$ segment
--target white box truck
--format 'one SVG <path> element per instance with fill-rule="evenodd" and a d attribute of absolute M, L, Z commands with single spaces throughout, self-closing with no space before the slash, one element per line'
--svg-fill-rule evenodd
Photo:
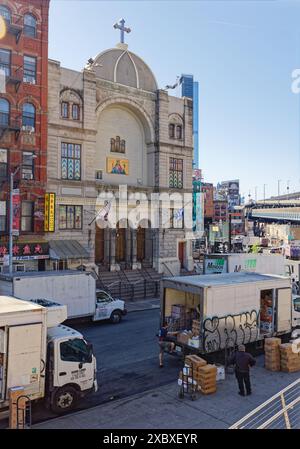
<path fill-rule="evenodd" d="M 205 255 L 204 260 L 204 274 L 232 273 L 233 272 L 251 272 L 263 274 L 271 274 L 285 276 L 286 274 L 286 260 L 284 256 L 279 254 L 263 254 L 234 253 L 230 254 L 215 254 Z"/>
<path fill-rule="evenodd" d="M 37 301 L 27 301 L 7 296 L 0 296 L 0 410 L 6 409 L 9 404 L 9 389 L 13 387 L 24 387 L 24 394 L 32 401 L 44 399 L 55 413 L 63 413 L 73 408 L 79 398 L 92 391 L 97 391 L 96 366 L 96 360 L 93 354 L 92 347 L 79 332 L 61 324 L 67 317 L 66 307 L 49 301 L 44 300 L 42 305 Z"/>
<path fill-rule="evenodd" d="M 239 344 L 260 343 L 265 337 L 276 336 L 290 336 L 293 328 L 300 327 L 300 296 L 292 297 L 291 282 L 288 277 L 273 276 L 251 273 L 231 273 L 227 274 L 197 275 L 162 279 L 161 298 L 161 323 L 168 323 L 170 331 L 177 332 L 176 345 L 178 352 L 207 354 L 234 347 Z M 198 326 L 198 335 L 192 334 Z"/>
<path fill-rule="evenodd" d="M 99 321 L 109 319 L 114 323 L 119 323 L 126 313 L 125 302 L 119 299 L 112 298 L 110 294 L 104 291 L 96 291 L 96 281 L 92 273 L 83 271 L 71 270 L 64 271 L 25 272 L 9 275 L 0 274 L 0 295 L 8 295 L 23 299 L 46 299 L 67 306 L 68 319 L 72 319 L 82 317 L 91 317 L 93 321 Z"/>

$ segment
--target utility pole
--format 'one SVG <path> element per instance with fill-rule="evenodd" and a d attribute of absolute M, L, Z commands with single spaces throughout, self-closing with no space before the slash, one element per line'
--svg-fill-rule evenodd
<path fill-rule="evenodd" d="M 255 202 L 257 202 L 257 186 L 255 186 Z"/>
<path fill-rule="evenodd" d="M 290 180 L 288 180 L 287 183 L 287 200 L 289 200 L 289 186 Z"/>
<path fill-rule="evenodd" d="M 264 184 L 263 187 L 264 203 L 265 203 L 265 189 L 267 184 Z"/>
<path fill-rule="evenodd" d="M 280 195 L 280 184 L 281 180 L 278 180 L 278 198 Z"/>

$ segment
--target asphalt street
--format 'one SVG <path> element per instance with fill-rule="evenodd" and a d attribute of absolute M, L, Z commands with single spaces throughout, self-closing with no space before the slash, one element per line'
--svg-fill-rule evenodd
<path fill-rule="evenodd" d="M 159 326 L 159 309 L 134 312 L 127 315 L 120 324 L 115 325 L 108 323 L 88 323 L 72 324 L 72 327 L 82 333 L 88 341 L 92 342 L 97 361 L 97 375 L 99 387 L 98 392 L 92 394 L 81 400 L 76 410 L 81 410 L 143 392 L 176 381 L 181 364 L 180 360 L 173 356 L 165 355 L 165 367 L 160 370 L 158 360 L 158 346 L 156 334 Z M 54 417 L 50 410 L 46 410 L 41 404 L 33 406 L 32 413 L 33 424 Z"/>

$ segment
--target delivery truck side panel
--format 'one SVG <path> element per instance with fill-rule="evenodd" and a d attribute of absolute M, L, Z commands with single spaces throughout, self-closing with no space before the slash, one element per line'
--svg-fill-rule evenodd
<path fill-rule="evenodd" d="M 210 353 L 240 344 L 247 344 L 262 340 L 266 336 L 290 334 L 292 326 L 292 298 L 290 284 L 290 279 L 273 277 L 268 280 L 266 276 L 263 281 L 259 281 L 243 283 L 234 283 L 197 287 L 198 295 L 192 292 L 196 287 L 186 284 L 183 279 L 181 284 L 164 281 L 165 286 L 162 298 L 162 310 L 165 318 L 171 316 L 172 304 L 181 305 L 190 308 L 195 308 L 195 301 L 198 301 L 198 312 L 201 332 L 199 346 L 199 353 Z M 263 328 L 265 319 L 267 319 L 268 329 Z M 267 307 L 265 303 L 266 299 L 271 302 Z M 263 314 L 269 312 L 268 317 L 264 318 Z"/>
<path fill-rule="evenodd" d="M 87 273 L 79 273 L 77 274 L 64 274 L 64 276 L 38 276 L 14 278 L 14 287 L 13 292 L 14 296 L 24 299 L 39 299 L 41 298 L 54 301 L 67 306 L 68 312 L 68 318 L 74 318 L 84 316 L 90 316 L 95 314 L 95 279 Z"/>
<path fill-rule="evenodd" d="M 17 310 L 6 313 L 2 304 L 0 318 L 0 351 L 3 356 L 3 365 L 4 369 L 2 379 L 2 383 L 0 380 L 0 408 L 7 405 L 8 397 L 8 390 L 10 387 L 23 386 L 27 394 L 29 394 L 32 400 L 44 397 L 45 381 L 46 337 L 46 310 L 39 308 L 35 310 L 25 311 L 26 310 L 19 311 Z M 10 298 L 9 301 L 14 301 Z"/>
<path fill-rule="evenodd" d="M 16 386 L 25 386 L 26 392 L 33 400 L 44 396 L 44 384 L 41 378 L 41 370 L 45 370 L 45 360 L 43 348 L 43 333 L 44 331 L 42 323 L 19 326 L 13 326 L 8 328 L 8 345 L 7 349 L 8 357 L 6 382 L 7 398 L 9 388 Z"/>

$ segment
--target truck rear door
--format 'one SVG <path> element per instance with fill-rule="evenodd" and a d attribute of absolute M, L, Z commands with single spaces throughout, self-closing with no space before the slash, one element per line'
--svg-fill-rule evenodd
<path fill-rule="evenodd" d="M 8 396 L 8 389 L 17 386 L 24 386 L 27 394 L 40 394 L 40 373 L 42 353 L 42 326 L 41 322 L 36 324 L 24 325 L 10 327 L 8 331 L 8 356 L 7 379 L 7 398 Z"/>
<path fill-rule="evenodd" d="M 275 323 L 277 332 L 282 332 L 287 331 L 288 333 L 291 329 L 292 307 L 292 297 L 290 288 L 282 288 L 277 290 L 276 304 L 276 308 Z"/>

